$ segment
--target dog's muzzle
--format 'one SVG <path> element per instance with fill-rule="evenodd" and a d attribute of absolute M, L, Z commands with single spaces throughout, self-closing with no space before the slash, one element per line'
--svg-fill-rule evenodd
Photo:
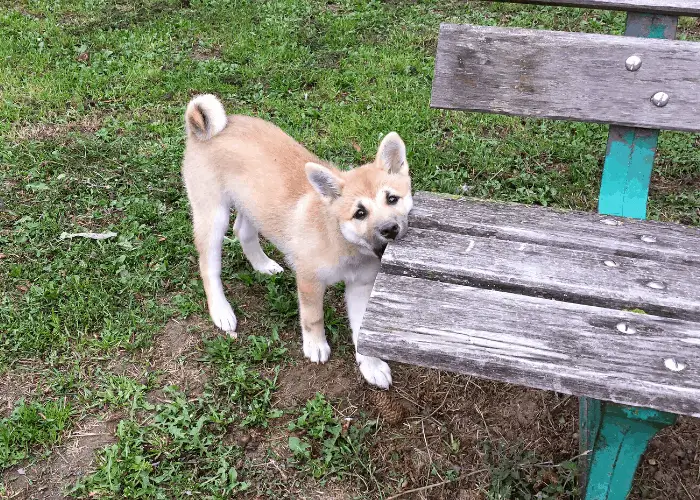
<path fill-rule="evenodd" d="M 376 231 L 375 240 L 373 247 L 374 252 L 377 257 L 381 258 L 389 242 L 399 239 L 407 232 L 397 223 L 392 221 L 391 222 L 387 222 L 378 227 Z"/>

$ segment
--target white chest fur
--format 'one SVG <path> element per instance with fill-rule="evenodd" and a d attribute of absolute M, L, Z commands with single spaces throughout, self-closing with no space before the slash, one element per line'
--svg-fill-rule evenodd
<path fill-rule="evenodd" d="M 380 261 L 377 257 L 362 255 L 341 258 L 337 266 L 319 268 L 318 278 L 327 286 L 343 281 L 348 282 L 366 284 L 373 284 L 380 267 Z"/>

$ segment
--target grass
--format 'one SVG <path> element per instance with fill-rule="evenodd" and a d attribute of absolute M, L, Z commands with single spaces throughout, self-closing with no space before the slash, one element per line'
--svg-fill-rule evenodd
<path fill-rule="evenodd" d="M 376 421 L 366 421 L 358 425 L 349 420 L 342 422 L 338 420 L 332 407 L 321 393 L 317 393 L 313 399 L 308 401 L 298 417 L 289 423 L 288 430 L 301 436 L 291 435 L 288 440 L 289 447 L 293 454 L 293 462 L 308 472 L 315 478 L 325 478 L 330 476 L 345 477 L 351 471 L 364 469 L 370 478 L 375 480 L 371 469 L 373 466 L 364 447 L 364 442 L 367 435 L 377 423 Z"/>
<path fill-rule="evenodd" d="M 10 416 L 0 420 L 0 468 L 6 468 L 28 458 L 30 450 L 43 451 L 59 442 L 62 434 L 70 424 L 71 408 L 65 401 L 54 402 L 50 401 L 43 404 L 35 402 L 31 403 L 19 401 Z"/>
<path fill-rule="evenodd" d="M 366 412 L 354 412 L 348 421 L 334 397 L 309 394 L 299 405 L 284 407 L 277 400 L 281 376 L 303 370 L 296 330 L 297 310 L 293 275 L 261 276 L 251 271 L 235 241 L 227 241 L 223 274 L 244 332 L 239 343 L 220 336 L 208 325 L 201 284 L 198 279 L 187 204 L 179 174 L 183 145 L 182 112 L 190 96 L 203 91 L 219 94 L 229 111 L 256 115 L 273 121 L 322 157 L 348 167 L 372 158 L 381 135 L 395 129 L 406 139 L 416 189 L 588 210 L 595 208 L 606 138 L 604 126 L 430 110 L 428 105 L 438 24 L 447 21 L 610 33 L 622 32 L 625 17 L 618 13 L 479 2 L 343 0 L 137 0 L 19 0 L 0 9 L 0 392 L 22 393 L 0 417 L 0 469 L 48 460 L 88 418 L 117 416 L 116 441 L 99 446 L 91 474 L 67 485 L 75 496 L 171 498 L 194 495 L 202 498 L 236 494 L 300 496 L 309 480 L 365 498 L 384 497 L 415 484 L 466 482 L 452 462 L 465 445 L 436 433 L 425 474 L 412 479 L 399 453 L 376 448 L 395 434 Z M 650 217 L 700 226 L 700 147 L 692 134 L 662 133 L 651 194 Z M 544 473 L 537 456 L 483 452 L 480 459 L 489 472 L 479 487 L 496 498 L 529 498 Z M 352 352 L 338 288 L 331 291 L 325 316 L 336 359 L 348 359 Z M 188 325 L 181 335 L 205 340 L 159 364 L 160 355 L 181 341 L 161 342 L 173 321 Z M 117 237 L 101 241 L 59 238 L 62 232 L 116 232 Z M 568 498 L 576 487 L 568 480 L 542 492 L 539 498 Z M 255 460 L 238 437 L 252 435 L 264 444 Z M 698 39 L 699 26 L 686 18 L 681 23 L 681 38 Z M 193 391 L 182 387 L 195 366 L 204 381 Z M 519 470 L 519 464 L 530 472 L 517 478 L 499 478 L 504 469 Z M 14 487 L 0 480 L 0 499 Z M 187 374 L 176 388 L 169 383 L 181 373 Z"/>

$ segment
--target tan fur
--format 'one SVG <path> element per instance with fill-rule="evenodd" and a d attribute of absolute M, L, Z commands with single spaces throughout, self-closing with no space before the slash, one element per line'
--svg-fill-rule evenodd
<path fill-rule="evenodd" d="M 328 285 L 340 280 L 367 299 L 379 265 L 379 258 L 375 255 L 388 240 L 379 234 L 380 229 L 395 222 L 400 227 L 398 238 L 407 230 L 407 215 L 412 206 L 411 187 L 403 143 L 396 133 L 388 136 L 375 162 L 347 171 L 341 171 L 319 159 L 276 126 L 260 119 L 246 116 L 229 116 L 227 124 L 221 132 L 212 134 L 206 126 L 217 118 L 215 111 L 210 118 L 202 107 L 191 103 L 185 117 L 188 133 L 182 172 L 192 210 L 195 241 L 200 259 L 200 269 L 212 317 L 218 326 L 232 333 L 235 328 L 235 316 L 221 302 L 223 295 L 219 278 L 222 231 L 228 226 L 228 211 L 233 205 L 238 213 L 234 229 L 248 258 L 256 269 L 271 273 L 282 270 L 259 250 L 257 231 L 280 249 L 296 272 L 305 353 L 311 360 L 325 362 L 329 353 L 323 327 L 323 294 Z M 331 187 L 326 196 L 311 184 L 316 179 L 329 182 Z M 369 214 L 362 220 L 354 219 L 359 202 Z M 401 198 L 395 205 L 390 205 L 387 192 Z M 207 103 L 215 108 L 219 101 Z M 365 309 L 358 304 L 352 310 Z"/>

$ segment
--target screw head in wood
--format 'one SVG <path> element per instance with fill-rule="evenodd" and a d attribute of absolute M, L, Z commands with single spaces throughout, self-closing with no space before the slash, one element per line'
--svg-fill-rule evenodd
<path fill-rule="evenodd" d="M 647 287 L 658 290 L 662 290 L 666 288 L 666 284 L 656 281 L 650 281 L 646 283 Z"/>
<path fill-rule="evenodd" d="M 626 334 L 635 334 L 636 332 L 636 328 L 635 328 L 628 323 L 624 322 L 621 322 L 616 325 L 616 329 L 620 332 Z"/>
<path fill-rule="evenodd" d="M 674 372 L 678 372 L 682 371 L 686 368 L 686 364 L 682 362 L 680 362 L 673 358 L 666 358 L 664 361 L 665 367 L 669 370 Z"/>
<path fill-rule="evenodd" d="M 642 65 L 642 61 L 640 57 L 636 55 L 631 55 L 633 56 L 628 57 L 625 62 L 626 69 L 633 72 L 638 70 L 641 66 Z"/>
<path fill-rule="evenodd" d="M 669 95 L 666 93 L 661 91 L 656 93 L 652 96 L 651 100 L 654 105 L 658 107 L 663 107 L 667 105 L 669 100 Z"/>

